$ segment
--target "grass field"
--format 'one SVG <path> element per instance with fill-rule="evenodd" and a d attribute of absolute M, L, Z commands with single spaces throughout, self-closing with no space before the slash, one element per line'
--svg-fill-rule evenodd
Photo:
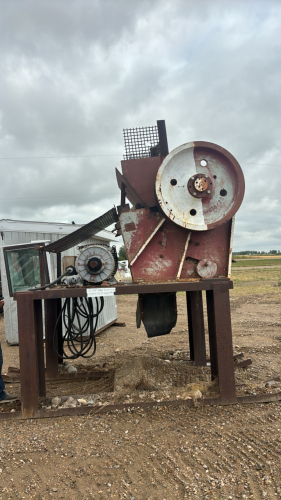
<path fill-rule="evenodd" d="M 242 260 L 246 259 L 247 260 L 252 259 L 256 260 L 259 259 L 276 259 L 281 258 L 280 254 L 275 255 L 271 254 L 263 255 L 234 255 L 233 253 L 233 258 L 236 260 Z"/>
<path fill-rule="evenodd" d="M 281 267 L 281 258 L 263 258 L 244 260 L 242 259 L 236 260 L 236 257 L 234 256 L 235 263 L 231 263 L 233 268 L 238 267 L 244 267 L 271 266 L 275 266 L 280 265 Z"/>
<path fill-rule="evenodd" d="M 237 270 L 233 267 L 231 278 L 234 284 L 234 291 L 233 289 L 230 294 L 247 296 L 265 294 L 279 295 L 281 303 L 281 268 L 269 269 L 259 268 L 253 269 L 249 269 L 245 268 Z"/>

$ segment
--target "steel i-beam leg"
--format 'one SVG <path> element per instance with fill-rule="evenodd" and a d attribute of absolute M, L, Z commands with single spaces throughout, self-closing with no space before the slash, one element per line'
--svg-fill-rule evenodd
<path fill-rule="evenodd" d="M 58 352 L 60 356 L 63 356 L 63 346 L 62 325 L 62 319 L 60 316 L 57 327 L 58 347 Z M 61 257 L 61 253 L 57 253 L 57 278 L 61 277 L 62 272 Z M 62 299 L 57 299 L 57 317 L 60 314 L 62 306 Z M 58 363 L 62 363 L 64 358 L 60 357 L 59 358 Z"/>
<path fill-rule="evenodd" d="M 35 323 L 36 321 L 37 342 L 38 364 L 39 388 L 39 397 L 46 397 L 45 370 L 44 349 L 43 328 L 42 305 L 42 300 L 35 300 L 34 303 Z"/>
<path fill-rule="evenodd" d="M 34 308 L 33 292 L 26 292 L 19 297 L 17 302 L 18 314 L 19 345 L 20 365 L 21 395 L 22 411 L 23 417 L 35 417 L 38 413 L 39 381 L 38 358 L 38 352 L 36 324 L 39 317 L 38 310 L 36 314 Z"/>
<path fill-rule="evenodd" d="M 50 299 L 45 301 L 45 329 L 46 361 L 46 374 L 48 378 L 58 378 L 58 356 L 54 349 L 54 345 L 53 341 L 55 328 L 57 320 L 57 299 Z M 58 347 L 56 344 L 56 350 Z"/>
<path fill-rule="evenodd" d="M 235 386 L 235 379 L 233 353 L 232 338 L 231 319 L 229 293 L 229 287 L 228 283 L 212 283 L 212 290 L 207 291 L 207 300 L 208 316 L 210 344 L 211 366 L 212 377 L 218 376 L 219 383 L 220 401 L 223 403 L 232 403 L 236 401 Z"/>
<path fill-rule="evenodd" d="M 192 291 L 190 292 L 186 292 L 187 309 L 188 319 L 189 336 L 190 352 L 190 359 L 194 361 L 196 366 L 206 366 L 206 351 L 205 340 L 204 321 L 203 310 L 202 291 Z"/>

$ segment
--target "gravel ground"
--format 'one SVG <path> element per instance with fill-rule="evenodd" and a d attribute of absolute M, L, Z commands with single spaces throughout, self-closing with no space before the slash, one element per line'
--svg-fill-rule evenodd
<path fill-rule="evenodd" d="M 0 463 L 2 490 L 2 499 L 15 498 L 28 498 L 45 499 L 51 497 L 75 499 L 104 499 L 167 500 L 191 498 L 197 499 L 264 498 L 281 498 L 280 467 L 281 442 L 280 435 L 280 404 L 199 408 L 180 408 L 124 412 L 115 412 L 101 416 L 73 417 L 37 421 L 1 422 L 1 459 Z"/>
<path fill-rule="evenodd" d="M 101 416 L 97 413 L 82 417 L 67 417 L 15 422 L 1 420 L 0 461 L 0 500 L 13 499 L 47 499 L 51 497 L 67 499 L 89 499 L 170 500 L 187 498 L 221 500 L 241 498 L 250 499 L 281 499 L 281 473 L 280 469 L 281 447 L 281 403 L 242 405 L 222 407 L 201 407 L 199 399 L 197 407 L 163 407 L 144 410 L 115 411 Z M 85 364 L 85 368 L 129 367 L 131 360 L 144 359 L 159 367 L 152 381 L 152 371 L 146 367 L 146 373 L 154 387 L 149 391 L 135 391 L 128 386 L 121 394 L 124 400 L 136 397 L 157 398 L 159 393 L 168 392 L 174 397 L 188 388 L 182 386 L 182 369 L 166 369 L 184 361 L 188 356 L 185 302 L 182 294 L 178 299 L 178 323 L 170 335 L 148 341 L 143 329 L 136 330 L 134 323 L 135 297 L 118 298 L 118 320 L 127 322 L 126 328 L 113 327 L 99 336 L 97 355 Z M 254 360 L 249 368 L 236 370 L 237 382 L 246 384 L 241 393 L 273 392 L 280 389 L 280 382 L 266 388 L 265 381 L 280 374 L 280 296 L 268 294 L 248 298 L 236 296 L 232 298 L 234 350 Z M 7 346 L 4 341 L 3 318 L 0 322 L 0 335 L 4 357 L 4 372 L 10 365 L 18 367 L 18 348 Z M 208 375 L 206 367 L 206 374 L 200 372 L 196 379 L 204 394 L 204 377 Z M 69 394 L 82 394 L 81 387 L 76 389 L 70 383 Z M 117 397 L 115 393 L 107 392 L 104 398 Z M 49 395 L 53 397 L 55 389 L 49 389 Z"/>

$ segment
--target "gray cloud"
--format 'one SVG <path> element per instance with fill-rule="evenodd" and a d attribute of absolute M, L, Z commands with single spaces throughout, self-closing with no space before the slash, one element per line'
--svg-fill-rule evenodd
<path fill-rule="evenodd" d="M 27 0 L 11 2 L 0 1 L 1 10 L 0 31 L 1 56 L 0 63 L 0 157 L 93 156 L 89 158 L 71 158 L 0 160 L 0 218 L 69 222 L 73 220 L 86 223 L 119 202 L 119 193 L 115 178 L 115 167 L 119 166 L 123 151 L 122 128 L 152 125 L 159 119 L 166 119 L 170 149 L 193 140 L 205 140 L 217 143 L 229 150 L 241 163 L 246 179 L 245 199 L 236 219 L 235 249 L 268 249 L 280 247 L 281 216 L 279 191 L 281 159 L 280 91 L 281 71 L 280 51 L 281 39 L 281 6 L 277 0 L 248 2 L 240 1 L 146 1 L 132 2 L 128 0 L 84 1 L 68 0 L 41 2 Z"/>

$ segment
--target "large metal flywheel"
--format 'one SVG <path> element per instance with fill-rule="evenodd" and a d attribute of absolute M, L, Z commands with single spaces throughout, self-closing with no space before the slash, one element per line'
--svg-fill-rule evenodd
<path fill-rule="evenodd" d="M 173 150 L 163 161 L 157 173 L 155 186 L 158 203 L 166 216 L 175 223 L 185 228 L 197 231 L 202 231 L 214 228 L 231 219 L 241 205 L 244 194 L 244 177 L 240 165 L 230 153 L 220 146 L 207 142 L 191 142 L 182 145 Z"/>

